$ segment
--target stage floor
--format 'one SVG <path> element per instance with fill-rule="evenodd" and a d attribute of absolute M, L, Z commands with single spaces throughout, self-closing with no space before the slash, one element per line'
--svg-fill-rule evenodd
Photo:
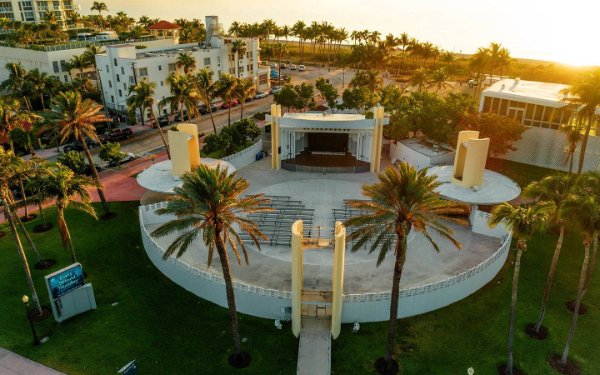
<path fill-rule="evenodd" d="M 324 167 L 369 167 L 370 163 L 358 160 L 351 153 L 339 154 L 312 153 L 309 151 L 303 151 L 294 158 L 282 160 L 282 163 L 294 164 L 303 166 Z"/>

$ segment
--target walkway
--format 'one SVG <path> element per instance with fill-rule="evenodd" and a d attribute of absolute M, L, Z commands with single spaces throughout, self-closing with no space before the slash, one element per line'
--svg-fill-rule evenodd
<path fill-rule="evenodd" d="M 2 348 L 0 348 L 0 374 L 5 375 L 65 375 L 65 374 L 57 371 L 45 366 Z"/>
<path fill-rule="evenodd" d="M 300 335 L 297 364 L 297 375 L 329 375 L 331 372 L 331 335 L 330 331 L 331 323 L 331 319 L 319 318 L 308 318 L 304 317 L 302 320 L 302 327 Z"/>

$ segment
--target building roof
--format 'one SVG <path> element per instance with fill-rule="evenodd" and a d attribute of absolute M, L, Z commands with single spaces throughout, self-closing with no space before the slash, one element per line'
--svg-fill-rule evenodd
<path fill-rule="evenodd" d="M 366 119 L 364 115 L 358 114 L 329 114 L 320 112 L 316 113 L 304 112 L 306 113 L 285 113 L 279 121 L 280 128 L 290 128 L 294 129 L 330 131 L 371 130 L 374 128 L 375 122 L 373 119 Z M 384 118 L 384 125 L 389 124 L 389 118 Z M 271 116 L 267 114 L 266 119 L 270 122 Z"/>
<path fill-rule="evenodd" d="M 567 105 L 562 101 L 565 96 L 562 91 L 570 86 L 562 84 L 521 80 L 517 78 L 515 79 L 503 79 L 497 82 L 483 91 L 483 96 L 487 96 L 537 104 L 554 107 L 561 107 Z"/>
<path fill-rule="evenodd" d="M 181 26 L 178 25 L 167 21 L 162 20 L 157 23 L 152 25 L 147 28 L 149 30 L 172 30 L 181 29 Z"/>
<path fill-rule="evenodd" d="M 450 146 L 446 144 L 440 143 L 435 143 L 425 138 L 412 138 L 408 139 L 402 140 L 399 142 L 401 143 L 410 149 L 423 155 L 431 158 L 437 156 L 447 154 L 454 152 L 454 149 Z"/>

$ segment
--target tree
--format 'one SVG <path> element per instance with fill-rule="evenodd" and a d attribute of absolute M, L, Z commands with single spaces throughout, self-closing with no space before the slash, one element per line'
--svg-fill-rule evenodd
<path fill-rule="evenodd" d="M 579 224 L 584 233 L 583 245 L 584 251 L 584 257 L 581 268 L 576 300 L 573 312 L 572 319 L 566 342 L 560 361 L 561 366 L 566 366 L 571 343 L 574 337 L 579 315 L 579 310 L 583 298 L 587 290 L 587 285 L 595 264 L 588 265 L 590 254 L 590 246 L 593 242 L 595 247 L 594 252 L 597 252 L 597 238 L 600 227 L 600 202 L 597 195 L 589 193 L 585 191 L 581 191 L 577 194 L 571 195 L 564 203 L 564 216 Z"/>
<path fill-rule="evenodd" d="M 66 250 L 71 252 L 72 261 L 77 262 L 76 255 L 71 236 L 64 214 L 64 210 L 68 208 L 72 208 L 85 213 L 96 219 L 96 214 L 91 204 L 91 199 L 87 189 L 96 186 L 94 180 L 85 176 L 75 174 L 70 168 L 59 163 L 55 163 L 50 169 L 50 173 L 44 178 L 44 182 L 43 191 L 45 196 L 56 199 L 57 217 L 58 228 L 61 238 L 62 245 Z"/>
<path fill-rule="evenodd" d="M 435 70 L 431 73 L 430 87 L 435 87 L 437 92 L 445 88 L 452 88 L 451 84 L 447 82 L 450 78 L 448 74 L 446 69 L 442 67 Z"/>
<path fill-rule="evenodd" d="M 108 11 L 107 5 L 103 2 L 100 2 L 94 1 L 92 7 L 89 9 L 92 11 L 98 11 L 99 15 L 100 22 L 102 27 L 103 25 L 102 11 Z"/>
<path fill-rule="evenodd" d="M 362 71 L 358 72 L 350 82 L 349 85 L 350 88 L 361 87 L 366 87 L 370 92 L 374 94 L 379 92 L 382 86 L 383 82 L 381 77 L 378 71 L 374 70 L 370 70 L 366 71 Z"/>
<path fill-rule="evenodd" d="M 142 118 L 148 110 L 150 112 L 150 116 L 160 135 L 169 159 L 170 159 L 170 150 L 161 127 L 155 116 L 154 109 L 154 100 L 156 84 L 153 82 L 149 82 L 145 79 L 140 81 L 135 85 L 129 87 L 129 91 L 127 99 L 128 110 L 130 114 L 135 114 L 136 109 L 140 110 Z"/>
<path fill-rule="evenodd" d="M 497 157 L 506 154 L 508 151 L 515 150 L 514 143 L 518 141 L 526 128 L 519 122 L 511 118 L 493 113 L 479 113 L 469 115 L 464 118 L 462 124 L 465 130 L 476 130 L 480 132 L 480 138 L 490 138 L 489 152 L 491 156 Z"/>
<path fill-rule="evenodd" d="M 162 225 L 152 232 L 153 236 L 160 237 L 177 233 L 177 237 L 168 247 L 163 256 L 165 260 L 175 254 L 180 258 L 200 236 L 208 250 L 208 266 L 210 267 L 215 249 L 219 258 L 225 283 L 234 352 L 232 356 L 233 362 L 242 361 L 246 358 L 249 363 L 249 356 L 242 352 L 239 331 L 235 297 L 227 246 L 235 255 L 240 264 L 240 247 L 247 265 L 249 262 L 246 247 L 239 236 L 238 230 L 246 232 L 252 239 L 255 245 L 260 248 L 259 238 L 266 238 L 255 223 L 245 217 L 248 213 L 269 211 L 263 205 L 269 201 L 262 195 L 243 196 L 249 185 L 245 179 L 238 177 L 235 172 L 230 174 L 219 166 L 215 170 L 202 164 L 182 177 L 183 186 L 174 188 L 175 195 L 170 198 L 166 207 L 156 211 L 160 215 L 174 215 L 176 218 Z"/>
<path fill-rule="evenodd" d="M 209 112 L 213 128 L 214 134 L 217 134 L 217 129 L 216 127 L 212 110 L 212 101 L 216 93 L 216 86 L 213 80 L 213 71 L 207 68 L 204 68 L 197 73 L 195 77 L 194 83 L 199 96 L 199 99 L 204 102 L 208 112 Z"/>
<path fill-rule="evenodd" d="M 126 157 L 125 153 L 121 151 L 121 147 L 120 143 L 116 142 L 107 142 L 100 146 L 99 158 L 106 163 L 111 166 L 116 166 L 120 165 L 121 161 Z"/>
<path fill-rule="evenodd" d="M 33 94 L 38 93 L 40 100 L 40 104 L 42 105 L 42 109 L 45 110 L 46 108 L 44 99 L 44 95 L 47 88 L 48 78 L 48 74 L 44 72 L 40 72 L 38 68 L 35 68 L 28 72 L 25 78 L 25 84 L 26 90 Z"/>
<path fill-rule="evenodd" d="M 589 134 L 598 117 L 595 112 L 600 106 L 600 69 L 596 69 L 590 73 L 581 76 L 574 85 L 562 91 L 565 95 L 564 101 L 578 107 L 581 118 L 585 119 L 585 129 L 582 141 L 578 163 L 578 174 L 582 173 L 589 136 Z"/>
<path fill-rule="evenodd" d="M 453 231 L 441 221 L 464 223 L 459 215 L 467 215 L 467 208 L 451 201 L 443 200 L 434 190 L 440 185 L 435 176 L 428 176 L 426 169 L 419 171 L 405 163 L 400 163 L 398 169 L 389 166 L 383 173 L 378 173 L 378 183 L 363 186 L 363 194 L 370 200 L 362 201 L 350 201 L 349 206 L 365 213 L 350 218 L 345 224 L 353 230 L 347 238 L 357 241 L 352 245 L 352 251 L 356 251 L 366 245 L 369 247 L 369 252 L 379 251 L 377 266 L 381 264 L 391 250 L 394 255 L 394 268 L 390 307 L 390 316 L 386 346 L 385 367 L 388 371 L 392 369 L 394 346 L 398 318 L 399 286 L 406 258 L 407 244 L 407 236 L 411 230 L 422 234 L 437 252 L 440 247 L 431 235 L 433 231 L 459 249 L 461 244 L 453 237 Z"/>
<path fill-rule="evenodd" d="M 42 310 L 34 283 L 32 277 L 28 261 L 15 224 L 15 219 L 11 207 L 12 195 L 10 187 L 13 173 L 19 168 L 20 160 L 12 151 L 6 151 L 0 146 L 0 169 L 2 172 L 0 175 L 0 197 L 3 206 L 5 219 L 8 223 L 16 245 L 17 251 L 21 260 L 25 273 L 27 282 L 35 309 L 40 316 L 42 315 Z"/>
<path fill-rule="evenodd" d="M 295 108 L 297 104 L 298 100 L 298 94 L 296 90 L 290 85 L 284 85 L 281 91 L 274 93 L 274 102 L 286 108 L 289 113 L 290 108 Z"/>
<path fill-rule="evenodd" d="M 360 87 L 356 87 L 347 89 L 342 93 L 343 107 L 350 109 L 355 109 L 362 113 L 366 112 L 368 109 L 376 105 L 379 100 L 379 96 L 370 91 L 367 87 L 364 86 Z"/>
<path fill-rule="evenodd" d="M 299 85 L 295 85 L 294 88 L 298 95 L 296 106 L 297 109 L 302 110 L 309 106 L 313 100 L 314 93 L 314 89 L 313 85 L 307 82 L 303 82 Z"/>
<path fill-rule="evenodd" d="M 329 108 L 333 111 L 337 105 L 336 101 L 338 97 L 338 92 L 336 88 L 330 83 L 326 82 L 324 78 L 319 78 L 316 82 L 316 87 L 319 91 L 321 96 L 326 102 Z"/>
<path fill-rule="evenodd" d="M 255 93 L 255 87 L 254 83 L 251 78 L 240 79 L 238 78 L 235 86 L 234 93 L 235 96 L 239 101 L 241 105 L 240 120 L 242 120 L 244 112 L 245 104 L 246 100 L 253 97 Z"/>
<path fill-rule="evenodd" d="M 513 345 L 514 329 L 516 317 L 516 309 L 521 257 L 523 253 L 527 248 L 527 241 L 534 235 L 543 231 L 551 215 L 551 208 L 546 204 L 538 204 L 530 206 L 513 206 L 507 203 L 504 203 L 495 207 L 492 211 L 489 226 L 495 226 L 502 223 L 512 230 L 513 237 L 517 240 L 517 253 L 514 264 L 514 270 L 512 287 L 511 304 L 508 339 L 508 359 L 505 372 L 506 375 L 513 375 Z"/>
<path fill-rule="evenodd" d="M 95 124 L 112 121 L 101 113 L 103 107 L 90 99 L 82 99 L 81 94 L 73 91 L 68 91 L 60 94 L 54 98 L 51 110 L 51 128 L 60 138 L 61 144 L 71 136 L 81 143 L 94 179 L 104 212 L 103 218 L 107 219 L 115 216 L 115 214 L 111 212 L 107 204 L 98 173 L 91 154 L 87 145 L 87 138 L 100 143 L 100 141 L 96 133 Z"/>
<path fill-rule="evenodd" d="M 25 69 L 20 62 L 16 63 L 8 63 L 4 66 L 9 72 L 8 78 L 0 83 L 0 90 L 8 90 L 12 96 L 22 98 L 24 103 L 28 110 L 31 110 L 31 105 L 25 93 L 25 82 L 27 73 Z"/>
<path fill-rule="evenodd" d="M 419 92 L 423 91 L 423 90 L 427 84 L 428 80 L 428 74 L 426 68 L 422 67 L 418 67 L 420 68 L 415 69 L 412 75 L 411 74 L 410 83 L 414 86 L 416 86 Z"/>
<path fill-rule="evenodd" d="M 583 129 L 580 121 L 574 121 L 571 119 L 567 125 L 561 126 L 560 131 L 564 133 L 567 140 L 568 146 L 566 160 L 569 164 L 569 174 L 572 174 L 575 154 L 577 148 L 577 144 L 582 140 L 582 133 Z"/>
<path fill-rule="evenodd" d="M 247 50 L 246 42 L 240 39 L 237 39 L 232 42 L 231 47 L 231 51 L 235 56 L 235 67 L 236 77 L 240 79 L 240 70 L 239 63 L 240 57 L 243 57 Z"/>
<path fill-rule="evenodd" d="M 97 66 L 95 57 L 96 55 L 104 53 L 104 51 L 102 47 L 97 46 L 93 44 L 91 44 L 87 46 L 85 51 L 82 55 L 85 60 L 86 60 L 87 66 L 93 66 L 95 71 L 97 68 Z"/>
<path fill-rule="evenodd" d="M 88 168 L 86 164 L 83 156 L 79 152 L 75 151 L 69 151 L 58 155 L 57 161 L 71 169 L 75 173 L 80 175 L 84 175 Z"/>
<path fill-rule="evenodd" d="M 524 189 L 524 195 L 537 201 L 548 202 L 552 204 L 552 223 L 559 228 L 559 233 L 547 278 L 540 307 L 540 312 L 537 320 L 533 328 L 533 332 L 538 336 L 545 316 L 546 309 L 554 279 L 556 269 L 560 255 L 565 232 L 565 221 L 561 212 L 563 204 L 568 196 L 572 193 L 575 182 L 571 175 L 555 174 L 557 175 L 548 176 L 541 180 L 530 184 Z"/>
<path fill-rule="evenodd" d="M 170 112 L 172 113 L 178 110 L 180 111 L 180 117 L 182 122 L 184 119 L 184 108 L 191 118 L 197 111 L 196 105 L 198 100 L 198 95 L 196 91 L 191 78 L 186 75 L 180 75 L 172 72 L 167 79 L 167 83 L 170 87 L 171 96 L 164 98 L 163 102 L 170 107 Z"/>
<path fill-rule="evenodd" d="M 191 52 L 180 52 L 177 57 L 176 62 L 176 67 L 179 69 L 183 69 L 184 74 L 188 75 L 196 69 L 197 63 L 196 59 Z"/>
<path fill-rule="evenodd" d="M 83 54 L 78 56 L 74 55 L 69 62 L 71 67 L 74 69 L 78 69 L 79 71 L 79 78 L 83 78 L 84 69 L 90 65 L 87 64 L 89 64 L 88 60 Z"/>
<path fill-rule="evenodd" d="M 231 125 L 231 115 L 232 99 L 234 95 L 237 83 L 236 78 L 229 74 L 222 74 L 217 82 L 216 87 L 216 92 L 219 97 L 227 104 L 228 110 L 228 126 Z"/>

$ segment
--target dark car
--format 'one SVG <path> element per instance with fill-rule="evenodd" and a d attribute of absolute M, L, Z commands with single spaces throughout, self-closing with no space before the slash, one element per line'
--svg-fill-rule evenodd
<path fill-rule="evenodd" d="M 157 119 L 158 123 L 161 127 L 165 126 L 170 125 L 171 122 L 169 116 L 169 115 L 164 114 L 166 115 L 161 116 Z M 156 125 L 153 126 L 156 128 Z"/>
<path fill-rule="evenodd" d="M 79 141 L 75 141 L 65 145 L 63 148 L 63 152 L 76 151 L 83 151 L 84 149 L 82 143 Z M 98 146 L 98 144 L 89 138 L 85 140 L 88 148 L 93 148 L 97 146 Z"/>
<path fill-rule="evenodd" d="M 180 122 L 189 120 L 189 116 L 187 112 L 187 111 L 184 110 L 183 115 L 183 121 L 181 118 L 181 113 L 179 110 L 176 114 L 174 118 L 175 123 L 176 122 Z"/>
<path fill-rule="evenodd" d="M 203 115 L 209 113 L 208 108 L 206 105 L 203 104 L 198 107 L 198 109 L 200 114 Z M 215 104 L 211 104 L 210 108 L 211 110 L 211 112 L 215 112 L 219 109 L 218 108 Z"/>
<path fill-rule="evenodd" d="M 220 108 L 223 109 L 228 109 L 228 108 L 237 106 L 239 104 L 237 100 L 235 99 L 227 102 L 223 102 Z"/>
<path fill-rule="evenodd" d="M 112 130 L 103 134 L 100 138 L 102 142 L 114 142 L 121 141 L 127 139 L 133 135 L 133 133 L 132 129 L 128 128 L 115 128 L 117 129 L 112 129 Z"/>

